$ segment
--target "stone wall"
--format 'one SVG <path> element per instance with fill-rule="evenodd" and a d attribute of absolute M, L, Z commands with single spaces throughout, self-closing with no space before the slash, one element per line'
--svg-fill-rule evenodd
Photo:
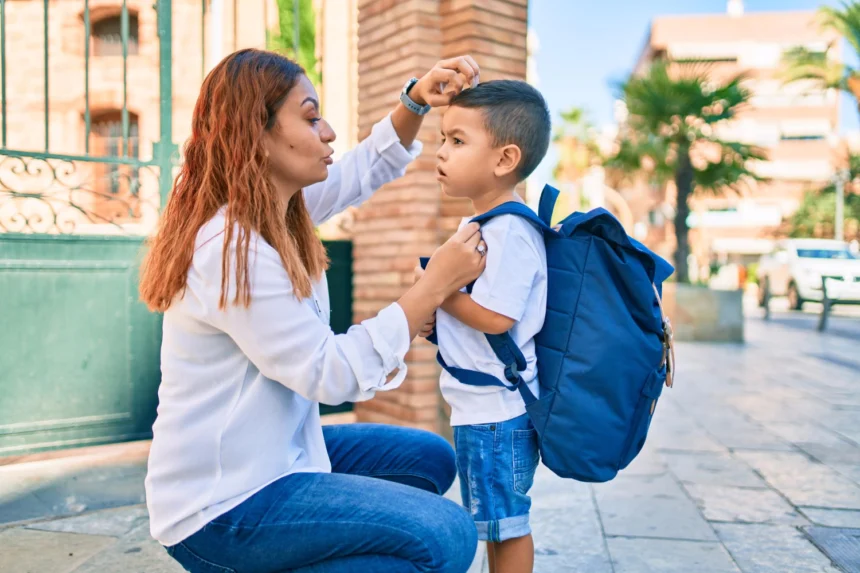
<path fill-rule="evenodd" d="M 743 290 L 726 291 L 709 289 L 707 287 L 666 283 L 663 288 L 663 301 L 665 310 L 672 323 L 676 340 L 683 341 L 732 342 L 744 342 Z"/>

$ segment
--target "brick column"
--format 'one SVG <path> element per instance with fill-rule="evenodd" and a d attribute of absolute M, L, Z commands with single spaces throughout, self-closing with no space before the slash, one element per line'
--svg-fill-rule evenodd
<path fill-rule="evenodd" d="M 482 68 L 482 81 L 503 77 L 526 78 L 526 28 L 527 0 L 359 0 L 358 34 L 359 82 L 359 139 L 367 137 L 371 127 L 396 105 L 403 84 L 409 77 L 422 75 L 439 59 L 465 53 L 473 55 Z M 433 110 L 425 119 L 419 135 L 425 151 L 409 168 L 404 177 L 383 187 L 357 212 L 354 230 L 354 321 L 358 322 L 374 315 L 385 306 L 398 299 L 412 284 L 413 269 L 419 256 L 428 255 L 455 230 L 461 218 L 470 214 L 467 203 L 444 198 L 435 179 L 435 152 L 440 142 L 441 110 Z M 355 405 L 358 421 L 393 423 L 447 433 L 447 418 L 438 390 L 439 371 L 435 361 L 435 347 L 423 340 L 416 340 L 407 356 L 409 371 L 403 386 L 396 391 L 379 393 L 374 400 Z"/>

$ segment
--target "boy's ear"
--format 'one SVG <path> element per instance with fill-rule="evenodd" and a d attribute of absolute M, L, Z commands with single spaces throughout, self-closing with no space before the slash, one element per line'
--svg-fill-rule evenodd
<path fill-rule="evenodd" d="M 507 176 L 515 172 L 522 158 L 522 153 L 519 147 L 514 144 L 509 144 L 498 149 L 499 155 L 498 161 L 494 171 L 494 175 L 499 178 Z"/>

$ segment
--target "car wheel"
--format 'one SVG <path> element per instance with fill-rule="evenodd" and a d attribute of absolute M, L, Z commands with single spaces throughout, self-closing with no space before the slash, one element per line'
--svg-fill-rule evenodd
<path fill-rule="evenodd" d="M 803 309 L 804 302 L 801 298 L 798 291 L 796 284 L 791 283 L 788 288 L 787 298 L 788 296 L 789 307 L 793 310 L 799 311 Z"/>

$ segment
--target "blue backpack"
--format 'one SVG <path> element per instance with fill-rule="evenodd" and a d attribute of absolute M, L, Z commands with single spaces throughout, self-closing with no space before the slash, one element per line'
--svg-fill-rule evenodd
<path fill-rule="evenodd" d="M 616 218 L 604 209 L 571 214 L 554 229 L 549 225 L 559 191 L 547 185 L 542 192 L 538 215 L 522 203 L 508 202 L 472 220 L 481 223 L 501 214 L 523 216 L 544 232 L 548 271 L 547 309 L 544 326 L 535 339 L 540 393 L 538 400 L 518 373 L 526 369 L 525 358 L 509 334 L 485 335 L 491 347 L 505 367 L 505 381 L 487 374 L 448 366 L 438 353 L 439 364 L 462 383 L 478 386 L 500 386 L 520 393 L 538 435 L 543 463 L 559 476 L 586 482 L 604 482 L 612 479 L 635 458 L 642 449 L 663 385 L 671 386 L 674 367 L 671 326 L 661 307 L 662 282 L 674 272 L 673 266 L 628 236 Z M 435 334 L 428 338 L 436 344 Z"/>

